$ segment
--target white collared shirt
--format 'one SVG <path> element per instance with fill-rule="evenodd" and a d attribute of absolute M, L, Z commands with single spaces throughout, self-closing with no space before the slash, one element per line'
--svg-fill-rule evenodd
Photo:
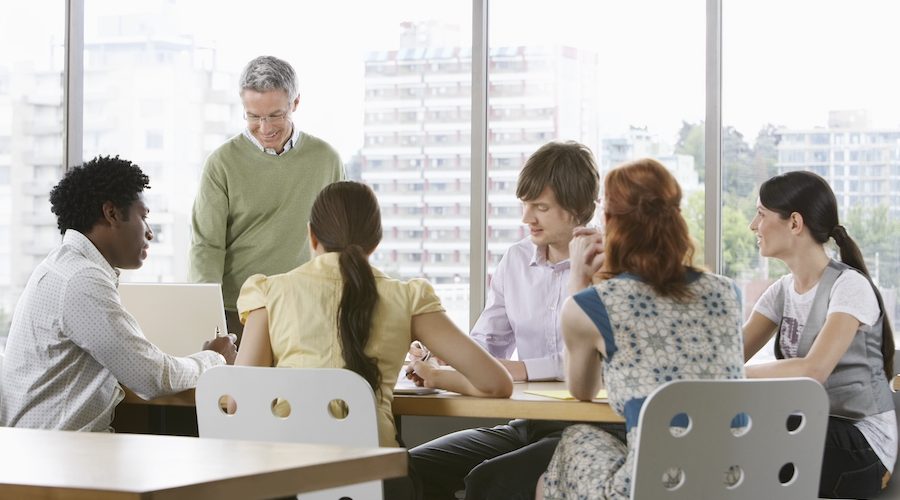
<path fill-rule="evenodd" d="M 205 350 L 184 358 L 167 355 L 145 338 L 133 317 L 122 307 L 117 289 L 118 274 L 88 238 L 75 230 L 67 230 L 62 245 L 56 249 L 34 270 L 17 304 L 6 347 L 0 386 L 0 426 L 66 430 L 109 431 L 114 411 L 124 394 L 119 382 L 144 398 L 151 398 L 193 388 L 203 370 L 226 363 L 221 354 Z"/>
<path fill-rule="evenodd" d="M 496 358 L 507 359 L 516 351 L 519 359 L 525 363 L 528 380 L 564 380 L 563 347 L 559 319 L 561 308 L 568 295 L 569 259 L 551 264 L 547 259 L 547 247 L 537 247 L 528 237 L 508 248 L 492 277 L 485 308 L 471 331 L 471 337 Z"/>
<path fill-rule="evenodd" d="M 279 153 L 273 148 L 266 148 L 258 141 L 248 128 L 245 128 L 242 133 L 252 143 L 263 152 L 275 156 L 280 156 L 285 154 L 292 149 L 299 146 L 301 133 L 299 129 L 296 125 L 292 125 L 293 129 L 292 135 L 284 145 L 283 152 Z"/>

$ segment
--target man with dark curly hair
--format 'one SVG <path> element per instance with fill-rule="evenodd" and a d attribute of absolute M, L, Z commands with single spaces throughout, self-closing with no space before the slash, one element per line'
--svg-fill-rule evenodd
<path fill-rule="evenodd" d="M 211 367 L 233 362 L 236 352 L 232 337 L 226 336 L 205 343 L 203 351 L 187 357 L 175 357 L 164 353 L 144 337 L 133 317 L 123 309 L 117 290 L 119 270 L 141 268 L 153 234 L 146 220 L 149 212 L 141 193 L 150 188 L 148 177 L 135 165 L 124 159 L 100 156 L 70 170 L 50 192 L 51 211 L 56 215 L 63 242 L 33 271 L 14 312 L 5 353 L 0 390 L 0 422 L 1 426 L 90 431 L 110 431 L 114 409 L 124 396 L 120 383 L 146 399 L 193 388 L 202 372 Z"/>

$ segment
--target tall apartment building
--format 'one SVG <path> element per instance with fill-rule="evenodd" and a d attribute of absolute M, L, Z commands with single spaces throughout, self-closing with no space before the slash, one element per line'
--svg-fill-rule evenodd
<path fill-rule="evenodd" d="M 42 69 L 31 63 L 16 66 L 12 71 L 0 73 L 0 108 L 4 117 L 0 134 L 0 227 L 0 330 L 5 327 L 20 292 L 33 269 L 60 240 L 54 217 L 49 208 L 49 190 L 59 179 L 63 154 L 62 111 L 62 77 L 60 72 Z"/>
<path fill-rule="evenodd" d="M 674 147 L 663 140 L 656 134 L 651 132 L 645 127 L 633 127 L 621 134 L 602 138 L 598 161 L 600 170 L 601 178 L 611 169 L 623 163 L 637 158 L 652 157 L 668 168 L 676 179 L 686 195 L 702 189 L 695 166 L 694 156 L 674 153 Z"/>
<path fill-rule="evenodd" d="M 888 129 L 870 128 L 866 111 L 830 111 L 827 128 L 800 129 L 779 129 L 777 133 L 779 140 L 777 148 L 778 159 L 776 166 L 779 172 L 802 169 L 816 172 L 827 180 L 837 196 L 838 206 L 842 208 L 855 206 L 874 207 L 881 205 L 889 206 L 890 217 L 900 217 L 900 128 Z"/>
<path fill-rule="evenodd" d="M 469 271 L 471 131 L 471 51 L 466 47 L 424 46 L 420 37 L 406 36 L 419 42 L 417 46 L 371 53 L 365 59 L 365 106 L 364 145 L 357 158 L 360 179 L 372 186 L 380 198 L 385 236 L 374 258 L 375 263 L 398 278 L 425 276 L 440 287 L 467 284 Z M 597 151 L 599 117 L 597 113 L 598 65 L 597 55 L 567 47 L 492 47 L 489 57 L 488 162 L 488 230 L 489 266 L 492 270 L 507 247 L 527 234 L 521 222 L 521 206 L 515 195 L 516 178 L 527 157 L 545 143 L 555 139 L 578 139 Z M 418 27 L 407 23 L 405 36 Z"/>
<path fill-rule="evenodd" d="M 99 154 L 121 156 L 137 163 L 150 178 L 151 189 L 144 194 L 151 211 L 150 221 L 156 237 L 151 247 L 151 256 L 140 270 L 125 272 L 123 279 L 141 281 L 185 281 L 187 274 L 191 207 L 205 158 L 214 148 L 243 127 L 240 106 L 235 97 L 236 76 L 216 71 L 213 50 L 198 45 L 191 37 L 161 32 L 158 24 L 142 22 L 142 14 L 100 20 L 99 33 L 87 35 L 84 50 L 83 155 L 87 159 Z M 13 119 L 0 122 L 17 124 L 9 130 L 0 130 L 0 201 L 0 284 L 0 311 L 9 315 L 31 271 L 60 240 L 55 218 L 49 209 L 48 191 L 62 177 L 63 128 L 62 71 L 39 71 L 23 68 L 0 74 L 0 108 Z"/>

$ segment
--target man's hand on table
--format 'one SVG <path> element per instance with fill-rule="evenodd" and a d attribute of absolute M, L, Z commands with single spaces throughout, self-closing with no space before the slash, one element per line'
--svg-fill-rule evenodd
<path fill-rule="evenodd" d="M 527 381 L 527 369 L 525 363 L 521 361 L 502 359 L 497 360 L 505 367 L 512 377 L 514 382 L 523 381 Z"/>
<path fill-rule="evenodd" d="M 235 344 L 236 338 L 235 334 L 220 335 L 211 340 L 204 342 L 203 347 L 204 350 L 212 350 L 222 355 L 225 359 L 228 365 L 233 365 L 237 354 L 237 348 Z"/>

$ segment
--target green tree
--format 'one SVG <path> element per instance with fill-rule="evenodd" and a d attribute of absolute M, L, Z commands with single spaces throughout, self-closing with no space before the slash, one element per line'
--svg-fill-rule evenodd
<path fill-rule="evenodd" d="M 848 232 L 860 248 L 871 276 L 877 279 L 881 287 L 897 287 L 900 282 L 900 222 L 890 216 L 888 205 L 882 205 L 875 207 L 864 207 L 856 205 L 848 208 L 842 221 Z"/>
<path fill-rule="evenodd" d="M 675 153 L 689 155 L 694 157 L 694 165 L 700 181 L 702 183 L 705 177 L 705 129 L 702 121 L 694 124 L 683 121 L 678 134 L 678 138 L 675 149 Z"/>
<path fill-rule="evenodd" d="M 753 268 L 756 262 L 757 252 L 756 239 L 753 232 L 749 230 L 750 216 L 753 212 L 747 211 L 743 207 L 726 204 L 723 208 L 722 217 L 722 249 L 723 273 L 728 276 L 737 277 Z"/>
<path fill-rule="evenodd" d="M 705 232 L 705 193 L 702 191 L 695 191 L 689 195 L 684 205 L 682 213 L 687 223 L 690 234 L 695 243 L 694 264 L 700 266 L 705 266 L 704 250 Z"/>
<path fill-rule="evenodd" d="M 722 260 L 724 273 L 734 277 L 749 273 L 760 264 L 754 235 L 748 227 L 755 210 L 758 185 L 773 174 L 777 156 L 777 139 L 775 126 L 767 125 L 758 132 L 755 144 L 751 147 L 745 140 L 743 134 L 732 126 L 724 127 L 722 133 L 723 142 L 722 153 L 723 157 Z M 701 179 L 705 170 L 704 159 L 705 132 L 703 123 L 693 123 L 683 122 L 678 137 L 676 148 L 677 153 L 693 155 Z M 697 263 L 703 259 L 705 200 L 703 192 L 691 194 L 685 205 L 685 215 L 692 235 L 697 242 Z"/>
<path fill-rule="evenodd" d="M 743 134 L 731 126 L 723 127 L 722 139 L 723 143 L 722 151 L 723 163 L 723 193 L 743 197 L 750 196 L 754 190 L 755 177 L 753 173 L 752 150 L 744 139 Z"/>
<path fill-rule="evenodd" d="M 757 135 L 752 152 L 752 170 L 756 186 L 760 184 L 764 181 L 776 174 L 778 136 L 776 134 L 777 126 L 768 124 L 761 128 Z"/>

